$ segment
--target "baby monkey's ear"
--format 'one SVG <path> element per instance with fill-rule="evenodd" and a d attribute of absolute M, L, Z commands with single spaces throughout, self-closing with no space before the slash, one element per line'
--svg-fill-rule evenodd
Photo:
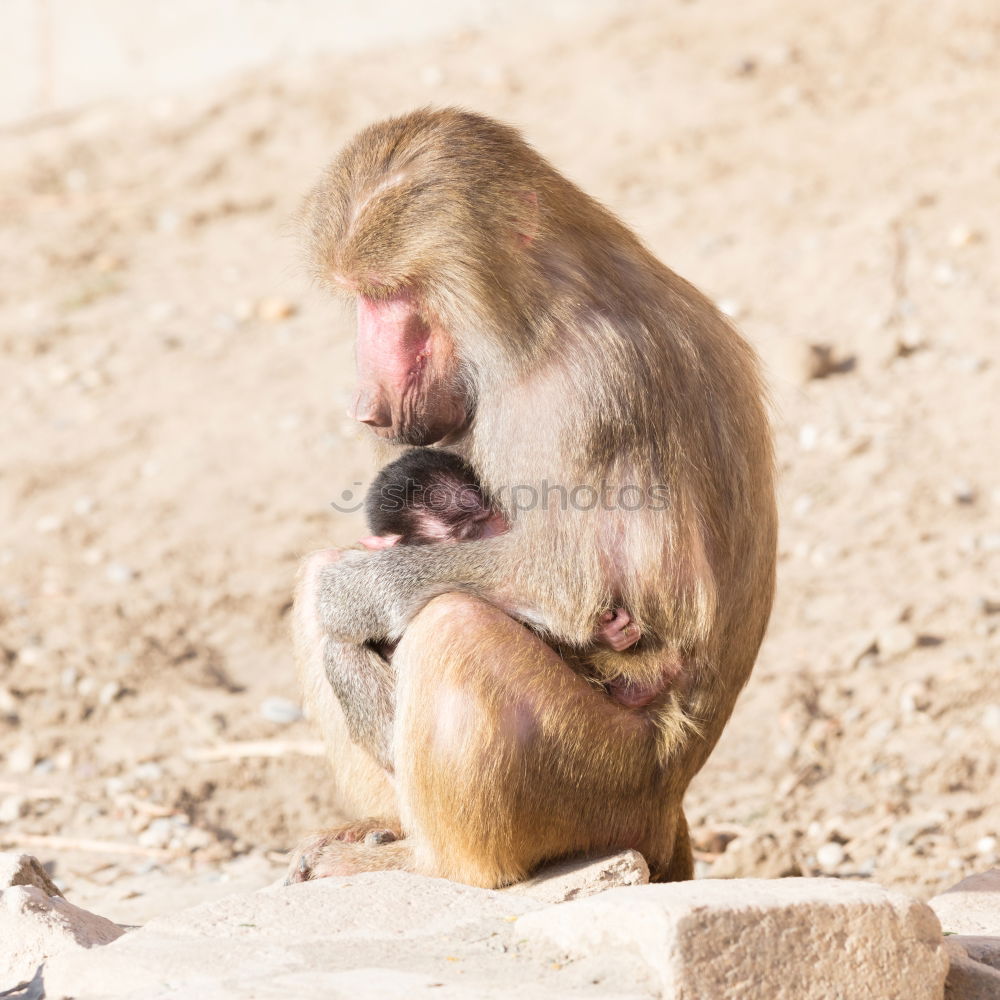
<path fill-rule="evenodd" d="M 359 544 L 365 548 L 374 551 L 382 550 L 393 546 L 397 544 L 402 536 L 398 534 L 393 535 L 375 536 L 367 536 L 359 539 Z"/>

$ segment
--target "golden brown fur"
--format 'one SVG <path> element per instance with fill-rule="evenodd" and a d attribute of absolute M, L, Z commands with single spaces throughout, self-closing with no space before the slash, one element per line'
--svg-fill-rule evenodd
<path fill-rule="evenodd" d="M 316 275 L 334 289 L 378 302 L 405 293 L 433 332 L 427 380 L 417 409 L 460 398 L 468 419 L 439 441 L 465 455 L 515 526 L 504 538 L 447 548 L 467 550 L 468 569 L 428 553 L 420 565 L 383 552 L 354 567 L 350 593 L 383 588 L 408 624 L 396 653 L 395 791 L 407 840 L 373 849 L 344 845 L 333 834 L 310 848 L 310 873 L 402 866 L 482 885 L 501 885 L 560 855 L 634 845 L 644 852 L 656 878 L 688 878 L 691 858 L 680 799 L 712 749 L 753 666 L 773 601 L 776 533 L 771 442 L 756 358 L 750 348 L 700 292 L 661 264 L 619 220 L 559 174 L 511 129 L 482 117 L 455 109 L 418 112 L 365 129 L 336 160 L 305 204 L 310 256 Z M 324 583 L 323 597 L 298 595 L 298 644 L 307 690 L 354 804 L 371 797 L 367 812 L 384 814 L 394 786 L 354 748 L 345 749 L 343 715 L 324 686 L 315 644 L 338 630 L 332 623 L 335 586 Z M 551 649 L 493 605 L 520 609 L 557 644 L 586 645 L 600 613 L 615 603 L 627 607 L 644 636 L 636 650 L 602 653 L 590 666 L 601 674 L 654 683 L 668 662 L 684 664 L 682 675 L 643 713 L 622 709 L 568 668 Z M 660 492 L 660 509 L 562 509 L 553 485 L 569 491 L 577 485 Z M 550 490 L 549 509 L 518 510 L 510 489 L 515 484 Z M 400 596 L 402 571 L 435 584 Z M 352 620 L 370 613 L 355 605 Z"/>

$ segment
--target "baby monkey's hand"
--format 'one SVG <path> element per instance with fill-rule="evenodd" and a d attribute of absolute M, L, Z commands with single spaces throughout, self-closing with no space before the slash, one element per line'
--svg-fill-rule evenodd
<path fill-rule="evenodd" d="M 639 639 L 641 635 L 639 628 L 624 608 L 618 608 L 613 611 L 609 611 L 602 614 L 598 628 L 595 635 L 595 642 L 606 647 L 618 652 L 626 650 L 635 644 Z"/>
<path fill-rule="evenodd" d="M 359 544 L 366 549 L 373 551 L 378 551 L 386 549 L 395 545 L 400 539 L 401 535 L 385 535 L 383 536 L 367 536 L 359 539 Z"/>

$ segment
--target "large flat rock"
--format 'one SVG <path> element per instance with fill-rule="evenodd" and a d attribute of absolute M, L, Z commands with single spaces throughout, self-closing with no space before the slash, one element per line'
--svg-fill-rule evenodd
<path fill-rule="evenodd" d="M 942 1000 L 948 958 L 936 916 L 925 904 L 877 886 L 823 879 L 709 880 L 667 885 L 634 885 L 551 905 L 526 897 L 397 872 L 383 872 L 268 889 L 231 896 L 157 919 L 102 948 L 58 955 L 45 964 L 44 981 L 48 999 L 196 997 L 200 1000 L 344 998 L 358 1000 L 407 997 L 542 1000 L 576 997 L 690 1000 Z"/>
<path fill-rule="evenodd" d="M 158 997 L 197 997 L 201 1000 L 219 1000 L 253 996 L 255 1000 L 328 998 L 471 997 L 551 1000 L 562 996 L 650 997 L 645 971 L 630 956 L 612 955 L 565 969 L 518 946 L 515 919 L 544 905 L 533 900 L 396 871 L 330 879 L 234 896 L 156 919 L 95 954 L 58 957 L 46 965 L 44 979 L 47 997 L 109 997 L 148 1000 Z"/>
<path fill-rule="evenodd" d="M 630 950 L 646 965 L 664 996 L 674 1000 L 722 1000 L 760 997 L 769 1000 L 830 1000 L 837 997 L 866 1000 L 941 1000 L 948 962 L 938 921 L 926 904 L 877 886 L 829 879 L 705 880 L 676 884 L 622 888 L 520 917 L 516 925 L 524 935 L 569 958 Z"/>

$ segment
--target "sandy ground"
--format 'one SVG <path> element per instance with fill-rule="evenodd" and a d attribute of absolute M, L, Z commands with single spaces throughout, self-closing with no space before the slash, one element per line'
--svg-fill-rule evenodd
<path fill-rule="evenodd" d="M 294 719 L 296 698 L 286 621 L 295 562 L 310 548 L 354 540 L 361 525 L 329 504 L 371 475 L 366 437 L 342 417 L 352 379 L 351 320 L 307 284 L 288 219 L 323 163 L 360 124 L 423 103 L 461 103 L 517 123 L 548 157 L 635 227 L 668 264 L 719 300 L 759 349 L 772 375 L 781 477 L 782 527 L 777 608 L 758 666 L 721 744 L 688 796 L 704 874 L 837 873 L 928 893 L 997 860 L 1000 831 L 1000 455 L 994 422 L 1000 390 L 1000 143 L 1000 15 L 988 0 L 958 4 L 752 0 L 743 4 L 632 3 L 623 17 L 486 36 L 469 31 L 415 47 L 269 67 L 195 96 L 105 107 L 0 133 L 0 382 L 3 386 L 0 509 L 0 840 L 54 861 L 57 880 L 113 917 L 140 919 L 180 893 L 267 879 L 300 832 L 333 818 L 308 722 Z M 263 739 L 278 756 L 211 759 L 233 742 Z M 831 348 L 827 378 L 809 378 L 809 345 Z"/>

